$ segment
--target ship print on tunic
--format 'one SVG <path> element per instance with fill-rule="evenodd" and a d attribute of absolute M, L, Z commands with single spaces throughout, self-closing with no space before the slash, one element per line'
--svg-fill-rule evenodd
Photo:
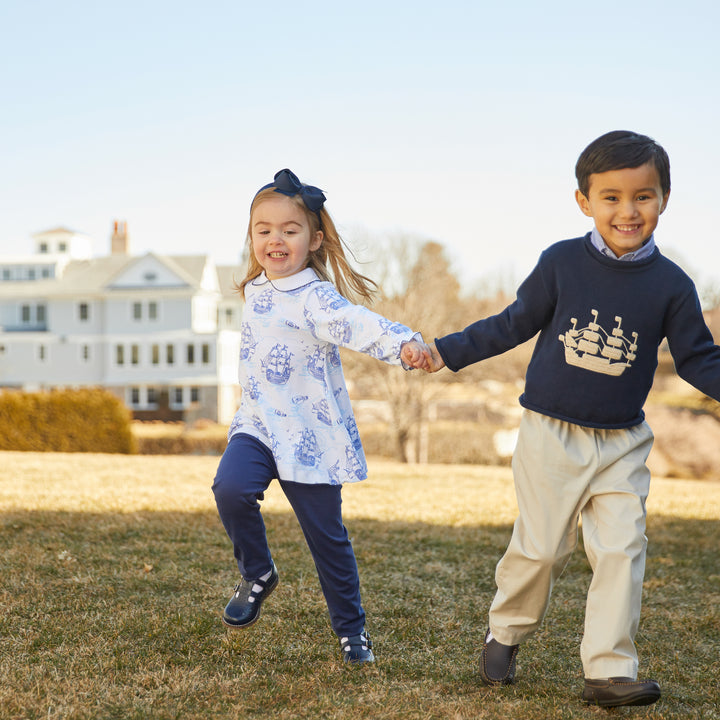
<path fill-rule="evenodd" d="M 258 296 L 254 301 L 252 306 L 254 311 L 259 314 L 268 314 L 273 308 L 273 294 L 271 288 L 258 295 Z"/>
<path fill-rule="evenodd" d="M 314 403 L 312 407 L 315 415 L 319 421 L 328 426 L 332 425 L 332 419 L 328 402 L 323 398 L 320 402 Z"/>
<path fill-rule="evenodd" d="M 230 434 L 244 433 L 256 438 L 272 449 L 280 479 L 291 482 L 340 484 L 364 479 L 367 475 L 367 465 L 342 370 L 340 346 L 364 353 L 372 346 L 372 355 L 390 364 L 401 365 L 399 352 L 402 342 L 412 339 L 415 334 L 410 328 L 388 321 L 365 307 L 353 304 L 341 296 L 331 283 L 321 281 L 313 270 L 308 268 L 293 276 L 269 281 L 263 274 L 246 286 L 246 303 L 241 328 L 241 355 L 238 375 L 242 391 L 241 401 Z"/>
<path fill-rule="evenodd" d="M 299 442 L 295 446 L 295 451 L 294 455 L 296 460 L 302 465 L 309 467 L 314 467 L 319 459 L 323 454 L 320 450 L 317 441 L 315 433 L 307 428 L 303 428 Z"/>
<path fill-rule="evenodd" d="M 241 339 L 240 358 L 244 361 L 250 359 L 254 351 L 257 344 L 252 333 L 252 330 L 248 323 L 243 322 L 241 329 Z"/>
<path fill-rule="evenodd" d="M 316 292 L 316 294 L 320 308 L 326 313 L 331 313 L 349 305 L 349 301 L 341 295 L 339 295 L 334 287 L 329 286 L 325 287 L 319 287 Z"/>
<path fill-rule="evenodd" d="M 609 334 L 598 322 L 598 310 L 591 309 L 593 320 L 585 328 L 577 329 L 577 318 L 571 318 L 572 327 L 557 338 L 564 343 L 565 359 L 568 364 L 595 372 L 613 376 L 620 376 L 632 363 L 636 358 L 638 333 L 632 332 L 632 342 L 625 336 L 621 327 L 622 319 L 619 315 L 614 318 L 616 325 Z"/>
<path fill-rule="evenodd" d="M 312 354 L 308 356 L 307 369 L 311 376 L 320 381 L 324 381 L 325 377 L 324 363 L 325 357 L 325 350 L 320 346 L 315 346 L 315 349 Z"/>
<path fill-rule="evenodd" d="M 291 360 L 293 353 L 290 352 L 287 345 L 281 344 L 276 344 L 265 357 L 263 361 L 263 367 L 265 370 L 266 379 L 271 383 L 277 385 L 283 385 L 288 383 L 293 369 L 291 365 Z"/>
<path fill-rule="evenodd" d="M 343 319 L 334 320 L 329 323 L 328 329 L 331 335 L 336 341 L 338 344 L 345 345 L 349 343 L 352 337 L 352 327 L 349 322 Z"/>

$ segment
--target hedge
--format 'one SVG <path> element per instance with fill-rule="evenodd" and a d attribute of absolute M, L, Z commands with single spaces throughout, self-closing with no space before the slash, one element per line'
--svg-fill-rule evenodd
<path fill-rule="evenodd" d="M 16 392 L 0 392 L 0 450 L 54 452 L 135 453 L 136 443 L 131 431 L 131 413 L 114 394 L 102 389 L 64 389 L 38 393 Z"/>

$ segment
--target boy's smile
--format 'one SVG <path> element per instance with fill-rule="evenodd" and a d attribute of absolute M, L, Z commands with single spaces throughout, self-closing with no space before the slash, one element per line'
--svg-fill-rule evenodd
<path fill-rule="evenodd" d="M 669 192 L 663 196 L 658 173 L 653 162 L 636 167 L 591 174 L 589 178 L 589 189 L 587 197 L 577 190 L 576 199 L 583 213 L 594 219 L 597 229 L 610 249 L 618 257 L 638 250 L 652 234 L 658 223 L 659 217 L 667 205 Z"/>

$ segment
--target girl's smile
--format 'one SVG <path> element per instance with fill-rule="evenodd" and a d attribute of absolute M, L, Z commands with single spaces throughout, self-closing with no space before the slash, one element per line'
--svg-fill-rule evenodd
<path fill-rule="evenodd" d="M 307 265 L 309 254 L 321 246 L 323 234 L 320 230 L 312 234 L 305 212 L 289 197 L 278 193 L 277 197 L 268 198 L 259 203 L 254 210 L 251 220 L 251 236 L 253 251 L 258 262 L 270 280 L 291 276 L 304 269 Z"/>

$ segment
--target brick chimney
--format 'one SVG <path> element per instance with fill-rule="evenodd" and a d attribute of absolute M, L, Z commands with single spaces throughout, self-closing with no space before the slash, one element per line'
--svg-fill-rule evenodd
<path fill-rule="evenodd" d="M 111 255 L 129 255 L 129 242 L 127 232 L 127 223 L 124 221 L 119 221 L 115 220 L 113 226 L 113 232 L 111 238 Z"/>

